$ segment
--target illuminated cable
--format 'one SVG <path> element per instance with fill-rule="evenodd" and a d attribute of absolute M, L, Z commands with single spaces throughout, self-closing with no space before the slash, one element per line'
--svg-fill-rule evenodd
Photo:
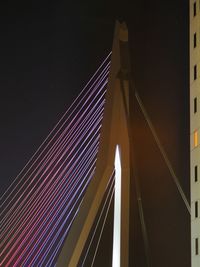
<path fill-rule="evenodd" d="M 89 154 L 93 153 L 93 157 L 87 155 L 85 155 L 81 163 L 81 166 L 78 166 L 79 168 L 77 175 L 76 173 L 77 177 L 74 185 L 73 183 L 73 188 L 69 188 L 69 184 L 65 193 L 65 194 L 68 193 L 67 194 L 64 198 L 64 204 L 69 198 L 69 194 L 74 188 L 78 183 L 83 175 L 82 172 L 84 172 L 88 167 L 84 165 L 86 158 L 86 156 L 88 157 L 89 162 L 91 162 L 91 159 L 95 159 L 96 153 L 94 155 L 95 148 L 97 152 L 97 143 L 94 148 L 93 147 L 92 151 L 93 152 L 89 151 Z M 57 207 L 56 209 L 57 204 L 59 209 L 62 208 L 60 201 L 58 204 L 57 200 L 53 200 L 57 202 L 56 207 L 53 203 L 51 204 L 53 208 L 57 213 L 58 211 Z M 39 241 L 41 237 L 39 239 L 36 237 L 35 237 L 37 241 L 37 246 L 39 245 Z M 44 220 L 48 215 L 43 214 Z M 58 191 L 60 195 L 63 194 L 61 190 L 60 192 Z M 41 221 L 43 225 L 43 220 L 41 217 Z M 65 188 L 65 186 L 63 183 L 62 187 Z M 31 244 L 29 241 L 29 246 L 31 246 Z M 39 223 L 39 224 L 41 228 L 40 221 Z M 67 191 L 68 191 L 70 192 L 67 193 Z M 68 183 L 68 181 L 65 182 Z M 88 163 L 87 164 L 89 167 Z M 57 189 L 59 190 L 59 188 Z M 54 215 L 55 217 L 55 214 Z M 32 252 L 33 254 L 33 251 Z"/>
<path fill-rule="evenodd" d="M 73 102 L 71 105 L 64 114 L 59 121 L 52 130 L 47 137 L 39 147 L 32 157 L 31 158 L 18 175 L 12 183 L 4 193 L 1 197 L 2 200 L 8 192 L 9 191 L 16 181 L 20 176 L 31 161 L 36 155 L 48 139 L 50 136 L 59 125 L 62 120 L 66 115 L 72 108 L 84 92 L 87 87 L 89 84 L 93 79 L 98 72 L 99 70 L 110 56 L 111 54 L 110 52 L 109 54 L 103 62 L 95 73 L 86 85 L 78 96 Z M 13 192 L 14 188 L 4 200 L 1 205 L 2 207 L 10 195 Z M 106 69 L 109 64 L 110 66 L 110 60 L 109 62 L 106 66 Z M 49 142 L 44 149 L 48 146 Z M 57 134 L 57 133 L 59 130 L 55 133 Z M 38 158 L 40 156 L 39 154 Z M 31 168 L 30 166 L 29 170 Z M 34 163 L 31 165 L 32 166 Z M 42 151 L 41 153 L 43 153 Z M 86 92 L 87 94 L 87 91 Z"/>
<path fill-rule="evenodd" d="M 3 252 L 7 247 L 7 245 L 2 252 L 3 254 Z M 88 138 L 88 137 L 87 136 L 87 138 Z M 13 239 L 14 239 L 14 238 L 13 237 Z M 10 242 L 9 241 L 9 243 L 10 243 Z"/>
<path fill-rule="evenodd" d="M 69 156 L 67 156 L 67 160 L 63 158 L 66 152 L 64 149 L 67 140 L 66 137 L 66 131 L 65 131 L 67 126 L 64 126 L 69 118 L 67 118 L 59 129 L 54 136 L 45 147 L 38 157 L 34 162 L 29 168 L 24 176 L 24 180 L 28 175 L 28 181 L 33 180 L 35 176 L 38 183 L 37 188 L 37 192 L 40 194 L 36 197 L 35 191 L 33 191 L 31 187 L 30 190 L 25 185 L 21 186 L 19 190 L 24 191 L 23 193 L 31 205 L 30 206 L 30 214 L 25 211 L 25 206 L 27 209 L 27 202 L 26 204 L 23 197 L 22 201 L 18 199 L 17 203 L 20 203 L 21 207 L 24 207 L 20 212 L 21 219 L 19 221 L 17 218 L 19 214 L 19 210 L 11 208 L 13 209 L 10 212 L 10 208 L 8 209 L 8 213 L 6 215 L 6 219 L 4 216 L 4 223 L 8 221 L 13 224 L 13 220 L 18 223 L 23 219 L 27 219 L 32 214 L 35 218 L 32 225 L 32 219 L 30 220 L 30 224 L 31 228 L 28 228 L 23 234 L 18 235 L 18 233 L 13 237 L 14 247 L 13 246 L 9 249 L 9 253 L 7 255 L 12 256 L 9 259 L 7 257 L 3 259 L 2 263 L 7 262 L 6 267 L 13 263 L 12 267 L 13 266 L 18 266 L 18 262 L 20 264 L 25 261 L 25 263 L 29 261 L 29 256 L 33 258 L 34 251 L 30 250 L 31 248 L 31 244 L 37 239 L 39 242 L 39 247 L 40 248 L 36 247 L 38 260 L 40 255 L 42 256 L 42 265 L 46 260 L 46 256 L 51 250 L 55 243 L 57 239 L 58 233 L 56 235 L 56 228 L 60 233 L 62 228 L 68 226 L 63 223 L 63 217 L 59 217 L 59 222 L 56 222 L 56 227 L 54 222 L 59 214 L 60 208 L 55 208 L 65 205 L 66 211 L 67 213 L 66 203 L 64 199 L 67 193 L 70 198 L 69 192 L 73 192 L 69 187 L 70 185 L 67 180 L 63 177 L 64 173 L 59 171 L 66 161 L 70 169 L 69 162 L 73 159 L 73 155 L 71 160 Z M 89 128 L 90 134 L 86 132 L 82 131 L 79 139 L 77 134 L 77 136 L 73 133 L 72 128 L 76 129 L 75 124 L 71 124 L 70 129 L 68 126 L 68 133 L 71 132 L 70 134 L 71 138 L 69 142 L 76 142 L 75 146 L 77 146 L 79 150 L 82 145 L 87 139 L 87 135 L 93 134 L 94 129 L 98 126 L 102 119 L 101 112 L 99 113 L 94 121 L 90 123 L 91 127 L 93 128 Z M 95 99 L 99 93 L 99 89 L 103 91 L 103 97 L 105 93 L 105 87 L 108 81 L 108 69 L 110 65 L 110 61 L 107 66 L 104 70 L 104 75 L 102 79 L 100 79 L 94 89 L 92 88 L 91 90 L 98 92 L 95 96 Z M 81 185 L 77 188 L 78 182 L 81 177 L 79 174 L 77 179 L 75 176 L 76 170 L 73 175 L 73 171 L 68 178 L 70 177 L 72 184 L 71 184 L 74 188 L 73 190 L 79 190 L 78 188 L 81 188 Z M 83 170 L 82 160 L 87 155 L 86 153 L 80 161 L 77 159 L 73 161 L 72 166 L 77 163 L 77 168 L 81 169 L 78 171 L 84 170 L 86 171 L 89 165 L 86 165 Z M 61 196 L 55 196 L 55 194 L 51 195 L 51 192 L 58 192 L 59 188 L 62 189 L 61 186 L 64 181 L 68 183 L 68 187 L 66 189 L 60 191 Z M 45 222 L 39 225 L 38 220 L 40 215 L 44 210 L 46 215 Z M 16 199 L 16 194 L 19 194 L 20 191 L 15 191 L 20 184 L 21 180 L 17 186 L 10 192 L 9 196 L 15 194 L 12 201 Z M 48 199 L 52 200 L 50 205 L 50 203 L 46 205 L 45 210 L 43 205 Z M 19 261 L 16 261 L 16 257 L 20 251 L 21 255 Z M 85 122 L 85 126 L 89 122 L 83 121 L 77 124 L 78 127 Z M 95 160 L 96 154 L 94 154 L 90 160 L 88 159 L 90 162 Z M 70 200 L 72 204 L 76 199 L 74 195 Z M 20 233 L 18 230 L 18 225 L 15 225 L 15 231 Z M 33 235 L 27 235 L 27 233 L 31 233 L 31 229 L 34 231 Z M 31 161 L 40 149 L 40 147 L 33 156 L 29 163 Z M 55 162 L 56 158 L 59 158 L 59 165 Z M 43 157 L 40 163 L 38 163 L 38 158 Z M 58 183 L 59 176 L 62 180 L 62 183 Z M 53 129 L 58 129 L 55 127 L 59 126 L 59 121 Z M 28 164 L 27 164 L 18 176 L 19 177 Z M 7 196 L 3 204 L 5 204 L 9 197 Z M 94 112 L 92 116 L 96 113 L 99 108 L 97 108 Z M 55 168 L 56 177 L 52 172 Z M 78 104 L 83 103 L 84 97 Z M 47 140 L 51 136 L 51 132 L 48 137 L 44 140 Z M 96 119 L 96 126 L 92 126 Z M 69 146 L 67 150 L 71 153 L 74 148 L 69 151 Z M 27 237 L 23 240 L 20 238 L 25 237 L 25 233 Z M 12 185 L 8 189 L 4 195 L 8 192 Z M 78 140 L 82 140 L 82 144 L 78 141 Z M 34 199 L 34 204 L 30 202 Z M 26 197 L 29 193 L 30 198 Z M 53 174 L 53 177 L 50 177 L 51 173 Z M 36 209 L 36 214 L 33 209 L 33 208 Z M 20 244 L 21 240 L 23 242 L 21 246 Z M 8 208 L 10 204 L 9 202 L 7 206 Z M 11 217 L 7 216 L 11 213 Z M 104 101 L 102 97 L 103 102 L 102 102 L 104 106 Z M 41 147 L 46 142 L 44 141 Z M 43 175 L 45 180 L 42 180 Z M 42 194 L 47 193 L 47 196 Z M 85 106 L 87 102 L 84 102 Z M 74 110 L 73 112 L 70 114 L 74 114 Z M 88 179 L 85 176 L 84 179 Z M 51 191 L 55 189 L 57 191 Z M 53 205 L 57 205 L 54 208 Z M 37 225 L 40 227 L 37 229 Z M 46 152 L 45 156 L 43 153 Z M 15 252 L 13 249 L 16 248 Z M 62 121 L 63 116 L 60 121 Z M 47 188 L 47 183 L 49 184 Z M 35 202 L 36 198 L 38 200 Z M 5 207 L 4 211 L 7 209 Z M 53 229 L 51 228 L 53 224 Z M 80 108 L 83 109 L 83 106 Z M 25 188 L 25 191 L 22 189 Z M 23 228 L 24 223 L 22 224 Z M 18 247 L 15 246 L 18 244 Z M 80 109 L 78 112 L 80 113 Z M 17 176 L 15 180 L 16 182 Z M 62 227 L 60 225 L 61 222 Z M 10 228 L 6 228 L 7 230 Z M 8 235 L 10 234 L 8 231 Z M 53 238 L 53 242 L 51 238 Z M 94 169 L 93 164 L 93 171 Z M 70 191 L 68 192 L 69 188 Z M 32 190 L 31 192 L 28 191 Z M 41 202 L 46 201 L 43 203 Z M 37 222 L 38 224 L 34 223 Z M 37 235 L 34 234 L 37 233 Z M 42 238 L 45 237 L 45 239 Z M 87 118 L 87 113 L 86 116 Z M 77 211 L 72 211 L 75 212 Z M 8 259 L 8 263 L 7 260 Z"/>
<path fill-rule="evenodd" d="M 104 72 L 103 80 L 100 80 L 95 87 L 92 92 L 93 92 L 90 96 L 89 94 L 89 97 L 92 97 L 92 95 L 94 92 L 96 90 L 100 88 L 99 87 L 102 81 L 107 78 L 108 74 L 108 72 L 106 72 L 105 74 Z M 24 186 L 25 186 L 26 183 L 30 181 L 27 179 L 24 185 L 23 184 L 22 188 L 20 188 L 21 190 L 23 187 Z M 83 104 L 86 105 L 89 100 L 89 99 L 86 100 L 88 101 Z M 78 114 L 73 118 L 72 122 L 74 119 L 75 121 L 75 119 Z M 28 186 L 32 185 L 30 183 L 29 182 Z M 16 205 L 16 201 L 15 200 L 14 206 Z M 100 92 L 99 89 L 97 93 L 98 94 Z M 10 212 L 11 212 L 10 208 L 9 211 Z M 102 85 L 101 90 L 103 87 Z M 108 69 L 109 68 L 105 69 L 108 70 Z M 83 107 L 84 106 L 80 107 L 83 108 Z M 77 112 L 80 113 L 80 112 L 81 111 Z M 11 204 L 11 199 L 10 202 Z M 71 122 L 70 123 L 71 125 Z"/>
<path fill-rule="evenodd" d="M 27 197 L 28 199 L 28 197 L 30 194 L 30 193 L 29 191 L 28 196 L 27 194 L 25 199 L 23 199 L 24 204 Z M 19 205 L 16 211 L 15 209 L 15 213 L 17 213 L 20 207 Z M 96 107 L 97 105 L 101 98 L 100 98 L 95 105 Z M 34 188 L 30 189 L 33 191 Z M 11 210 L 10 213 L 12 210 L 11 208 Z M 13 217 L 13 212 L 12 215 Z M 94 107 L 93 108 L 94 110 Z M 47 169 L 46 170 L 47 172 Z M 43 173 L 43 175 L 44 175 L 44 174 Z M 35 184 L 35 186 L 36 186 L 36 185 Z M 13 206 L 13 208 L 14 208 L 14 207 Z M 19 215 L 19 214 L 18 213 L 18 215 Z M 4 217 L 4 219 L 5 219 L 5 218 Z"/>
<path fill-rule="evenodd" d="M 76 206 L 78 202 L 82 197 L 83 193 L 84 193 L 87 186 L 90 180 L 82 181 L 84 180 L 82 180 L 80 184 L 79 182 L 79 186 L 80 188 L 83 184 L 83 188 L 82 188 L 81 192 L 79 191 L 77 195 L 76 193 L 76 198 L 72 199 L 71 197 L 70 202 L 71 202 L 75 200 L 75 204 L 74 202 L 72 209 L 71 210 Z M 50 243 L 50 248 L 46 249 L 49 250 L 46 252 L 49 252 L 52 247 L 53 244 L 57 238 L 58 235 L 61 231 L 64 225 L 63 223 L 62 226 L 59 227 L 58 231 L 56 231 L 56 234 L 52 241 Z M 54 225 L 53 227 L 55 228 L 57 224 L 58 224 L 62 217 L 63 216 L 59 216 L 59 219 L 55 221 L 53 225 Z M 91 171 L 94 169 L 95 163 L 94 161 L 90 169 L 88 170 Z M 41 253 L 45 247 L 44 248 L 45 244 L 44 242 L 43 244 L 43 248 L 39 250 L 39 254 L 41 254 Z M 48 237 L 50 239 L 52 235 L 53 231 L 49 234 L 51 235 Z M 42 262 L 40 263 L 39 261 L 39 265 L 41 264 L 42 266 Z M 42 258 L 43 261 L 44 257 L 44 255 Z M 65 213 L 67 211 L 66 209 Z M 84 181 L 84 186 L 83 183 Z M 39 256 L 38 254 L 37 257 Z M 35 257 L 34 260 L 35 262 Z M 86 176 L 87 178 L 87 175 Z"/>

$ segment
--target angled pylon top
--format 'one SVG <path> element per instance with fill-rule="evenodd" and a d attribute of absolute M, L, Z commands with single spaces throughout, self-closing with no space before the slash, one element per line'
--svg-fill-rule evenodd
<path fill-rule="evenodd" d="M 119 30 L 119 37 L 120 41 L 127 42 L 128 42 L 128 30 L 125 22 L 122 23 L 118 25 L 120 25 Z M 119 23 L 118 21 L 117 23 Z"/>

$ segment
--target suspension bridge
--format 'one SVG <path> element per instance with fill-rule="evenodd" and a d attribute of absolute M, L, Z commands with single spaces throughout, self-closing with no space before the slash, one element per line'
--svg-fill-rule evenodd
<path fill-rule="evenodd" d="M 95 259 L 108 213 L 114 202 L 112 267 L 128 267 L 131 255 L 129 246 L 130 214 L 130 185 L 133 180 L 140 218 L 145 251 L 146 265 L 151 267 L 150 250 L 140 189 L 139 180 L 134 168 L 135 164 L 131 133 L 131 125 L 134 101 L 138 104 L 149 127 L 178 192 L 189 214 L 190 214 L 190 207 L 170 161 L 160 141 L 148 114 L 138 93 L 135 89 L 131 76 L 128 47 L 128 32 L 125 24 L 116 23 L 112 52 L 104 60 L 78 96 L 4 194 L 1 198 L 1 243 L 0 258 L 1 266 L 9 267 L 26 266 L 95 266 Z"/>

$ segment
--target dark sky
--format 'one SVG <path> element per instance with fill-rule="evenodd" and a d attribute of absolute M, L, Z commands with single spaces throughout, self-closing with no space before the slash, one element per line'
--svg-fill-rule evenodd
<path fill-rule="evenodd" d="M 1 194 L 6 189 L 50 131 L 104 58 L 111 51 L 115 19 L 126 20 L 129 29 L 130 39 L 130 50 L 134 84 L 141 96 L 175 170 L 188 197 L 189 193 L 188 132 L 188 107 L 188 5 L 186 0 L 120 1 L 68 1 L 58 0 L 56 1 L 29 1 L 25 4 L 19 1 L 8 1 L 0 6 L 0 88 L 1 92 L 0 103 L 1 112 L 0 149 L 0 166 Z M 140 184 L 145 184 L 150 173 L 150 182 L 156 186 L 163 171 L 158 152 L 140 114 L 136 106 L 136 115 L 138 111 L 137 128 L 140 132 L 136 131 L 135 138 L 142 145 L 137 148 L 137 153 L 139 172 L 144 177 Z M 177 202 L 172 213 L 175 217 L 175 209 L 180 206 L 179 221 L 185 216 L 185 211 L 182 203 L 174 197 L 175 191 L 174 185 L 169 182 L 163 184 L 169 191 L 173 200 Z M 178 255 L 174 262 L 175 266 L 188 267 L 187 257 L 184 264 L 179 265 Z M 188 226 L 187 221 L 181 228 L 177 222 L 180 231 L 177 235 L 182 235 Z M 174 225 L 172 230 L 168 229 L 165 235 L 178 231 Z M 149 222 L 152 233 L 154 233 L 153 224 Z M 152 214 L 147 206 L 147 214 Z M 170 258 L 167 267 L 173 262 Z M 172 207 L 165 203 L 166 209 Z M 157 216 L 161 221 L 162 213 Z M 154 262 L 154 266 L 162 267 Z M 153 172 L 157 168 L 157 175 Z M 144 185 L 144 193 L 146 189 Z"/>
<path fill-rule="evenodd" d="M 187 14 L 187 1 L 165 1 L 161 4 L 158 0 L 136 3 L 140 1 L 97 1 L 75 1 L 54 1 L 31 1 L 25 4 L 19 1 L 9 1 L 5 4 L 1 4 L 0 43 L 0 80 L 1 96 L 0 100 L 1 114 L 1 123 L 0 142 L 1 152 L 0 156 L 1 192 L 5 189 L 30 157 L 87 81 L 102 60 L 111 49 L 115 19 L 126 20 L 130 31 L 132 62 L 134 73 L 134 79 L 141 91 L 145 90 L 145 95 L 151 102 L 154 97 L 165 97 L 166 91 L 175 95 L 174 100 L 181 89 L 182 83 L 186 81 L 184 63 L 187 59 L 185 51 Z M 159 84 L 164 75 L 171 75 L 170 80 L 176 84 L 167 89 L 169 81 Z M 156 83 L 156 93 L 148 93 L 153 89 L 144 87 L 147 82 Z M 172 90 L 176 86 L 176 91 Z"/>
<path fill-rule="evenodd" d="M 114 20 L 103 15 L 93 14 L 94 10 L 87 5 L 78 3 L 69 5 L 68 1 L 57 1 L 51 4 L 42 4 L 38 1 L 34 2 L 32 6 L 19 5 L 11 3 L 0 10 L 4 14 L 1 18 L 1 38 L 0 51 L 1 65 L 0 77 L 1 97 L 0 101 L 2 119 L 1 120 L 1 180 L 2 184 L 1 189 L 1 193 L 3 191 L 33 153 L 73 100 L 103 59 L 111 49 Z"/>

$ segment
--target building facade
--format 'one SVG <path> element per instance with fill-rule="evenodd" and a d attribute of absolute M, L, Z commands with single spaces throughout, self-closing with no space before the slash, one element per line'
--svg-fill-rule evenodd
<path fill-rule="evenodd" d="M 190 174 L 191 184 L 191 267 L 200 267 L 200 0 L 190 0 L 190 166 L 191 170 Z"/>

